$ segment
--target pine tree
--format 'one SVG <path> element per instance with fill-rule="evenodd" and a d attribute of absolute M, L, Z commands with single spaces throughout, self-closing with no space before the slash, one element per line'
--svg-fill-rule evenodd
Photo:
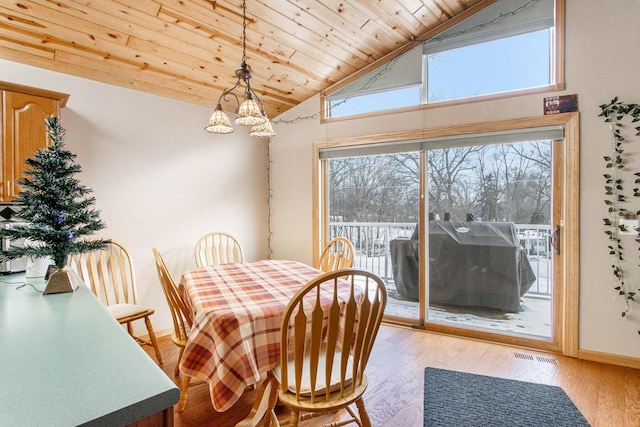
<path fill-rule="evenodd" d="M 26 238 L 24 248 L 15 247 L 5 251 L 0 251 L 0 260 L 10 260 L 26 256 L 34 259 L 49 256 L 58 268 L 66 266 L 70 254 L 86 252 L 104 247 L 110 241 L 102 239 L 89 240 L 82 238 L 106 227 L 99 217 L 100 211 L 93 208 L 95 197 L 89 195 L 93 190 L 81 184 L 74 176 L 81 171 L 80 165 L 74 163 L 75 154 L 65 149 L 64 144 L 65 129 L 60 125 L 58 117 L 53 116 L 46 118 L 47 134 L 51 142 L 51 146 L 38 150 L 34 157 L 27 159 L 26 164 L 31 168 L 25 169 L 25 176 L 16 182 L 22 187 L 15 201 L 20 208 L 19 215 L 28 223 L 7 229 L 0 229 L 0 237 L 15 239 Z"/>

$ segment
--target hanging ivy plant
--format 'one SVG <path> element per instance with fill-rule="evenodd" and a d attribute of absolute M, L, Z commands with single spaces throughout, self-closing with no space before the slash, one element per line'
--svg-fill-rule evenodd
<path fill-rule="evenodd" d="M 636 301 L 636 291 L 628 289 L 625 280 L 623 265 L 625 260 L 623 255 L 624 249 L 620 236 L 621 233 L 636 233 L 635 241 L 640 245 L 639 229 L 635 226 L 632 231 L 620 219 L 640 219 L 640 210 L 633 210 L 629 208 L 630 202 L 628 191 L 624 188 L 624 177 L 629 175 L 625 170 L 628 163 L 624 153 L 624 144 L 628 142 L 623 133 L 623 120 L 631 120 L 632 124 L 640 121 L 640 104 L 625 104 L 616 97 L 607 104 L 600 105 L 601 112 L 599 116 L 605 118 L 605 122 L 609 124 L 612 138 L 611 145 L 611 154 L 604 156 L 606 167 L 610 171 L 604 174 L 605 180 L 605 203 L 608 208 L 609 217 L 603 219 L 606 233 L 611 241 L 608 246 L 609 254 L 615 259 L 611 267 L 615 282 L 614 288 L 625 301 L 627 307 L 622 313 L 622 317 L 626 316 L 630 308 L 630 301 Z M 640 188 L 634 187 L 632 193 L 632 197 L 640 197 Z M 635 184 L 640 184 L 640 172 L 635 172 Z M 640 136 L 640 125 L 635 127 L 636 136 Z"/>

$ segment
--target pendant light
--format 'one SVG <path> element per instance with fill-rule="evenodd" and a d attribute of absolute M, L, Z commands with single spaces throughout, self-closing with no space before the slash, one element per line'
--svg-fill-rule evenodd
<path fill-rule="evenodd" d="M 205 129 L 206 131 L 216 134 L 226 134 L 235 132 L 228 115 L 222 108 L 222 101 L 228 102 L 234 97 L 238 106 L 237 116 L 233 123 L 239 125 L 253 127 L 249 135 L 257 137 L 266 137 L 275 135 L 271 122 L 267 119 L 261 99 L 251 88 L 250 81 L 254 74 L 246 62 L 246 1 L 243 0 L 242 6 L 243 16 L 242 55 L 242 60 L 240 68 L 235 71 L 237 78 L 235 85 L 222 93 Z M 233 91 L 241 85 L 241 82 L 245 87 L 242 104 L 238 97 Z"/>
<path fill-rule="evenodd" d="M 271 121 L 268 118 L 263 109 L 262 114 L 266 118 L 265 122 L 259 125 L 252 127 L 252 128 L 249 134 L 250 136 L 259 137 L 267 137 L 274 136 L 275 132 L 273 129 Z"/>

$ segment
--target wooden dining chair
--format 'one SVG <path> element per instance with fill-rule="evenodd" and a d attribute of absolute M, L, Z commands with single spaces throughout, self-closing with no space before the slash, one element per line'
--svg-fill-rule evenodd
<path fill-rule="evenodd" d="M 355 250 L 352 243 L 346 237 L 337 237 L 333 239 L 326 245 L 321 254 L 318 262 L 316 268 L 325 272 L 329 272 L 344 268 L 351 268 L 353 264 Z"/>
<path fill-rule="evenodd" d="M 242 247 L 235 237 L 227 233 L 221 232 L 212 232 L 204 235 L 198 240 L 195 246 L 195 259 L 197 267 L 239 262 L 244 262 L 244 253 Z"/>
<path fill-rule="evenodd" d="M 105 305 L 110 313 L 119 323 L 127 326 L 127 331 L 140 345 L 149 345 L 153 347 L 159 365 L 163 364 L 162 355 L 157 342 L 150 318 L 154 313 L 154 309 L 142 306 L 138 304 L 136 283 L 134 267 L 131 256 L 121 244 L 112 240 L 104 248 L 80 254 L 75 254 L 70 257 L 70 265 L 101 302 Z M 135 335 L 133 329 L 132 322 L 140 319 L 144 320 L 148 333 L 149 339 L 145 339 Z"/>
<path fill-rule="evenodd" d="M 188 334 L 193 322 L 191 313 L 184 302 L 174 281 L 158 249 L 154 247 L 153 250 L 158 276 L 162 286 L 165 297 L 169 307 L 174 328 L 171 338 L 174 344 L 180 348 L 176 364 L 174 370 L 174 375 L 179 378 L 179 364 L 182 357 L 187 340 Z M 185 409 L 187 398 L 187 391 L 190 386 L 198 385 L 204 383 L 204 381 L 191 381 L 191 377 L 187 375 L 183 375 L 180 387 L 180 396 L 178 404 L 178 412 L 181 413 Z"/>
<path fill-rule="evenodd" d="M 353 422 L 365 427 L 371 427 L 362 397 L 369 383 L 364 373 L 383 315 L 387 299 L 386 290 L 382 279 L 372 273 L 357 269 L 342 269 L 323 274 L 309 282 L 297 292 L 287 306 L 281 324 L 280 361 L 264 382 L 259 395 L 248 417 L 235 427 L 251 427 L 271 424 L 280 426 L 274 410 L 276 400 L 291 410 L 290 425 L 297 426 L 300 420 L 325 413 L 346 409 L 351 418 L 331 425 L 345 425 Z M 350 298 L 341 304 L 337 296 L 338 286 L 349 286 Z M 355 403 L 358 414 L 349 406 Z"/>

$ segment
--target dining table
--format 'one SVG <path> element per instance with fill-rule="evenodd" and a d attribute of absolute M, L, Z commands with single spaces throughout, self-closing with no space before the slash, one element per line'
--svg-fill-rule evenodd
<path fill-rule="evenodd" d="M 300 262 L 289 260 L 260 260 L 247 262 L 206 266 L 187 271 L 183 274 L 179 283 L 179 289 L 187 306 L 193 315 L 193 321 L 178 369 L 184 374 L 208 383 L 213 406 L 216 411 L 222 412 L 233 406 L 248 387 L 259 383 L 266 373 L 273 369 L 279 360 L 281 319 L 288 303 L 300 288 L 323 272 Z M 345 302 L 350 295 L 347 281 L 338 290 L 338 299 Z"/>

